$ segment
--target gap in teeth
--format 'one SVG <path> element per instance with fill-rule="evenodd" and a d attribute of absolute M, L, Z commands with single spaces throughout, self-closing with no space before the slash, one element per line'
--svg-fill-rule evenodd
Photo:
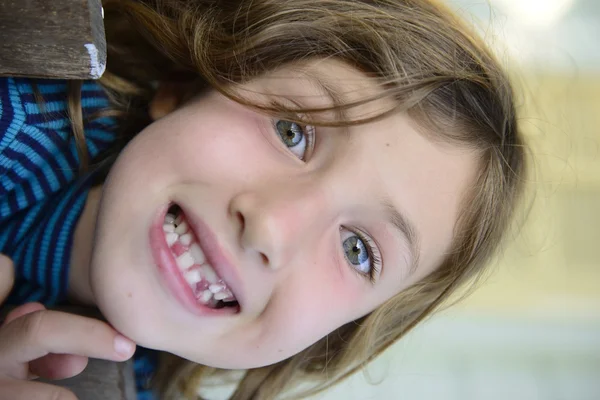
<path fill-rule="evenodd" d="M 226 303 L 235 303 L 236 299 L 225 283 L 218 276 L 210 264 L 207 263 L 205 256 L 200 246 L 191 232 L 179 207 L 175 205 L 169 208 L 164 220 L 163 230 L 165 234 L 166 241 L 176 259 L 177 266 L 181 270 L 186 281 L 193 291 L 199 301 L 213 308 L 220 308 Z"/>

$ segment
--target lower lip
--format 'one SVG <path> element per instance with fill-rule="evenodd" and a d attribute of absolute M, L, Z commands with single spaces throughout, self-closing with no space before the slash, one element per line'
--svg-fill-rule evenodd
<path fill-rule="evenodd" d="M 175 258 L 167 244 L 163 229 L 164 219 L 168 209 L 168 205 L 161 209 L 150 229 L 150 246 L 154 260 L 162 277 L 170 291 L 179 302 L 189 311 L 197 315 L 208 316 L 235 314 L 237 309 L 227 307 L 219 309 L 210 308 L 198 301 L 195 296 L 177 265 Z"/>

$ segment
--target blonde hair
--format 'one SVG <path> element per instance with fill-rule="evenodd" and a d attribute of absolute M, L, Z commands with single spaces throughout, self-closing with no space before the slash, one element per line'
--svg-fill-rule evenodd
<path fill-rule="evenodd" d="M 525 168 L 525 147 L 517 126 L 513 92 L 507 77 L 495 59 L 473 32 L 446 7 L 432 0 L 255 0 L 248 1 L 182 0 L 106 0 L 104 5 L 108 50 L 107 72 L 100 81 L 110 95 L 114 107 L 110 113 L 121 120 L 121 138 L 124 143 L 149 123 L 147 108 L 155 89 L 153 82 L 178 80 L 186 82 L 196 92 L 212 88 L 240 102 L 233 88 L 237 84 L 289 63 L 307 59 L 333 57 L 357 68 L 376 80 L 384 90 L 378 97 L 393 97 L 398 107 L 375 117 L 382 118 L 392 112 L 405 111 L 421 126 L 423 133 L 437 140 L 445 140 L 478 150 L 480 165 L 473 189 L 469 192 L 457 224 L 452 249 L 439 267 L 427 277 L 388 301 L 369 315 L 345 325 L 300 353 L 276 364 L 247 371 L 230 400 L 273 399 L 299 382 L 310 381 L 315 384 L 305 395 L 320 391 L 336 383 L 373 359 L 436 309 L 459 287 L 478 275 L 494 253 L 508 228 L 523 187 Z M 165 355 L 157 382 L 164 399 L 175 399 L 182 394 L 194 399 L 201 380 L 217 370 Z M 286 111 L 248 103 L 268 113 Z M 358 104 L 336 104 L 336 110 L 352 107 Z M 364 123 L 360 121 L 338 121 L 339 124 Z M 321 110 L 303 110 L 314 114 Z"/>

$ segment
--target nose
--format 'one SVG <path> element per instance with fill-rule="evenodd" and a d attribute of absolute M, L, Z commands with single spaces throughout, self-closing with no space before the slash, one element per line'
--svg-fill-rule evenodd
<path fill-rule="evenodd" d="M 327 203 L 325 193 L 314 185 L 304 185 L 284 183 L 270 185 L 257 190 L 249 190 L 240 193 L 233 198 L 229 207 L 229 214 L 235 221 L 238 229 L 240 244 L 244 251 L 255 254 L 264 265 L 272 269 L 278 269 L 289 263 L 293 257 L 303 251 L 311 251 L 319 235 L 319 227 L 326 217 Z"/>

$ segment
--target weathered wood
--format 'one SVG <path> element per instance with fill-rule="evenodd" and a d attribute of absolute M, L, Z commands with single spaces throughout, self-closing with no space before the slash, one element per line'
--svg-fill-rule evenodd
<path fill-rule="evenodd" d="M 106 63 L 106 43 L 102 13 L 101 0 L 0 0 L 0 75 L 36 77 L 62 79 L 97 79 L 103 74 Z"/>

